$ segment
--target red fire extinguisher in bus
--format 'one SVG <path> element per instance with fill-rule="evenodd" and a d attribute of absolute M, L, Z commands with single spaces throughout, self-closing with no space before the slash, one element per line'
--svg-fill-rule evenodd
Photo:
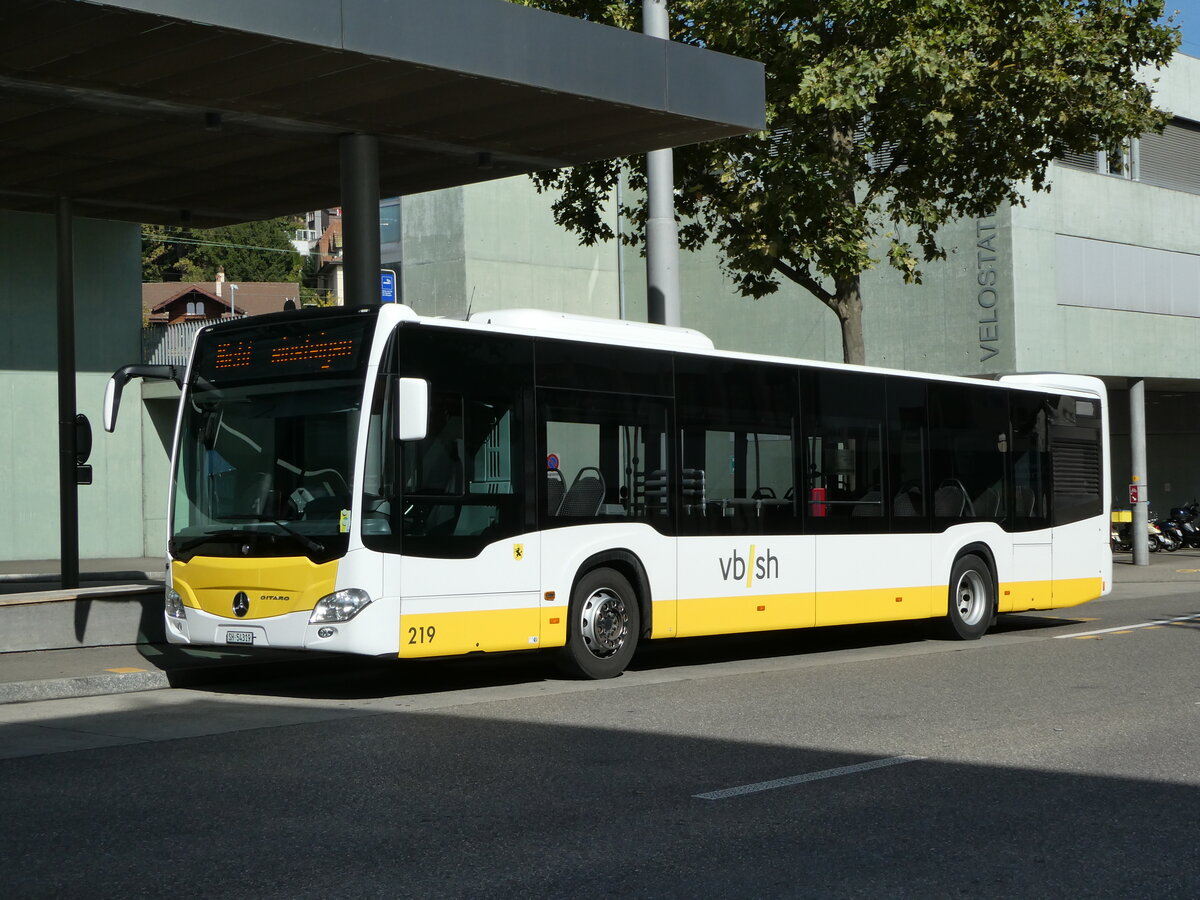
<path fill-rule="evenodd" d="M 827 496 L 826 488 L 823 486 L 814 486 L 824 481 L 824 477 L 821 473 L 814 471 L 809 474 L 810 483 L 814 485 L 810 489 L 810 514 L 815 517 L 825 517 L 827 508 L 825 503 Z"/>
<path fill-rule="evenodd" d="M 815 487 L 810 490 L 810 507 L 811 515 L 815 517 L 824 517 L 826 514 L 826 506 L 824 501 L 826 500 L 826 489 L 822 487 Z"/>

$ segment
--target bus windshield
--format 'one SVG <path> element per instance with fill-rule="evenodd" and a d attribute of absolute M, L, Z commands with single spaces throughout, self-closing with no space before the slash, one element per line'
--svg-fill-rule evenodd
<path fill-rule="evenodd" d="M 188 559 L 195 555 L 252 557 L 304 555 L 317 562 L 336 558 L 346 552 L 354 453 L 364 385 L 363 368 L 368 321 L 353 321 L 355 335 L 341 336 L 324 321 L 319 332 L 306 322 L 291 330 L 290 340 L 280 341 L 277 330 L 217 329 L 201 337 L 180 423 L 174 478 L 170 547 L 174 557 Z"/>

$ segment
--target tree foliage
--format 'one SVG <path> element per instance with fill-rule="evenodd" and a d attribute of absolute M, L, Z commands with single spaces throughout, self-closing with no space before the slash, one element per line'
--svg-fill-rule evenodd
<path fill-rule="evenodd" d="M 695 250 L 711 240 L 720 248 L 722 265 L 745 296 L 760 297 L 776 291 L 784 278 L 802 286 L 838 314 L 846 362 L 863 362 L 860 274 L 885 259 L 911 283 L 921 281 L 921 263 L 944 257 L 938 228 L 950 219 L 991 214 L 1003 203 L 1023 204 L 1026 190 L 1048 190 L 1047 166 L 1058 155 L 1113 147 L 1130 136 L 1161 129 L 1167 115 L 1153 106 L 1149 83 L 1153 69 L 1167 64 L 1178 42 L 1177 28 L 1160 22 L 1164 3 L 1135 0 L 735 0 L 668 0 L 673 40 L 761 61 L 766 69 L 766 131 L 675 150 L 676 193 L 681 247 Z M 614 237 L 601 211 L 616 183 L 622 161 L 608 161 L 534 176 L 540 190 L 558 190 L 554 218 L 589 243 Z M 640 28 L 641 0 L 513 0 L 626 28 Z M 645 188 L 644 160 L 625 160 L 633 188 Z M 644 224 L 645 194 L 621 213 Z"/>
<path fill-rule="evenodd" d="M 294 217 L 280 217 L 273 219 L 207 229 L 192 229 L 177 227 L 148 225 L 143 227 L 143 280 L 148 282 L 163 281 L 214 281 L 218 268 L 224 267 L 226 279 L 232 282 L 299 282 L 304 268 L 304 260 L 290 242 L 300 221 Z"/>

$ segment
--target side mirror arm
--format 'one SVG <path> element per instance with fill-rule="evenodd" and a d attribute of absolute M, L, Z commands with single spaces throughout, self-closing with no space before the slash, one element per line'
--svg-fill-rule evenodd
<path fill-rule="evenodd" d="M 181 387 L 183 383 L 183 371 L 181 367 L 170 365 L 135 365 L 123 366 L 115 372 L 106 385 L 104 401 L 103 417 L 105 430 L 110 433 L 114 431 L 123 387 L 133 378 L 138 377 L 159 380 L 171 380 Z"/>

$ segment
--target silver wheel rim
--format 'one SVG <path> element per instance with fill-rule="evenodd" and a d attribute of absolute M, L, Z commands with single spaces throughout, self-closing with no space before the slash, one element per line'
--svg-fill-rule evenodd
<path fill-rule="evenodd" d="M 968 570 L 961 575 L 956 586 L 954 598 L 957 613 L 961 621 L 967 625 L 974 625 L 979 623 L 987 612 L 988 594 L 984 579 L 976 570 Z"/>
<path fill-rule="evenodd" d="M 593 592 L 581 605 L 580 630 L 585 646 L 593 656 L 603 659 L 610 657 L 619 651 L 625 644 L 628 634 L 629 623 L 628 612 L 624 600 L 612 588 L 602 587 Z"/>

